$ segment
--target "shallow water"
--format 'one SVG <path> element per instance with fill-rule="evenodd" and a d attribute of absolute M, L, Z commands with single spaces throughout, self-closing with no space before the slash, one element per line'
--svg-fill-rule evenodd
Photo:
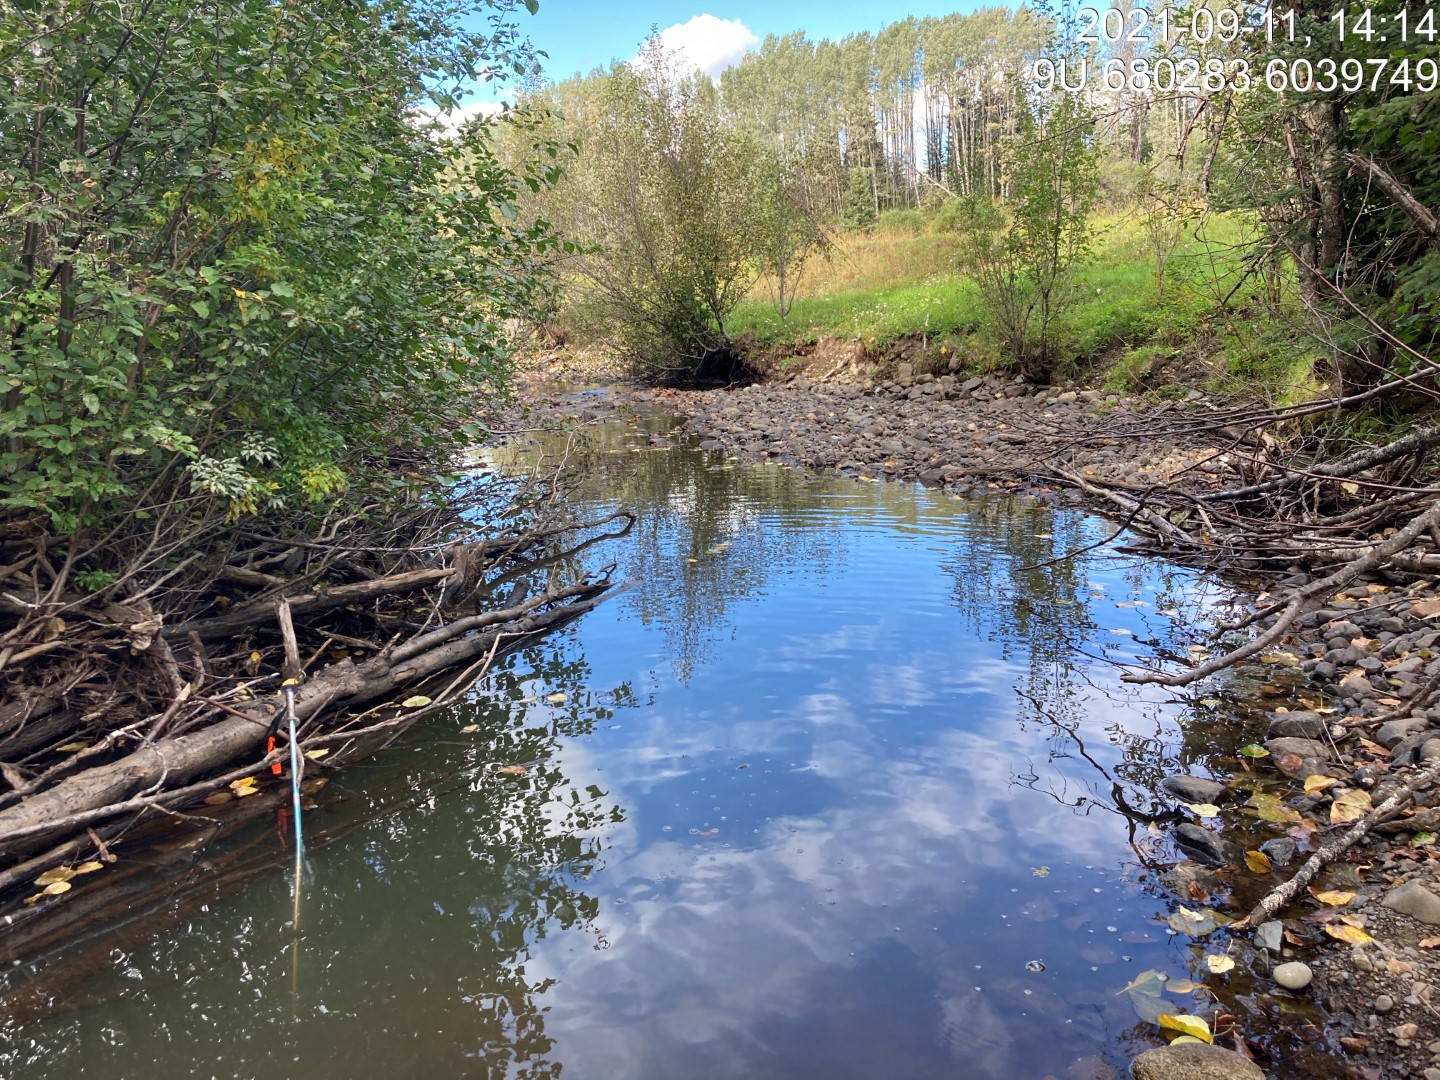
<path fill-rule="evenodd" d="M 581 512 L 638 509 L 634 531 L 584 553 L 588 566 L 617 561 L 631 588 L 488 676 L 471 701 L 334 781 L 305 824 L 315 838 L 296 936 L 286 837 L 271 821 L 242 840 L 270 868 L 214 898 L 174 900 L 158 933 L 92 937 L 8 971 L 3 991 L 42 1002 L 32 1023 L 12 1009 L 4 1076 L 503 1076 L 589 1078 L 754 1077 L 1090 1077 L 1160 1040 L 1121 991 L 1143 969 L 1199 978 L 1203 944 L 1169 932 L 1154 869 L 1175 858 L 1163 831 L 1149 826 L 1159 778 L 1234 751 L 1247 733 L 1206 706 L 1120 684 L 1117 664 L 1184 646 L 1223 594 L 1188 571 L 1101 550 L 1047 564 L 1114 531 L 1099 519 L 1022 500 L 965 502 L 907 487 L 808 476 L 778 467 L 726 465 L 719 454 L 653 442 L 672 422 L 658 417 L 597 429 L 572 496 Z M 1175 1012 L 1202 1009 L 1204 994 L 1173 997 Z"/>

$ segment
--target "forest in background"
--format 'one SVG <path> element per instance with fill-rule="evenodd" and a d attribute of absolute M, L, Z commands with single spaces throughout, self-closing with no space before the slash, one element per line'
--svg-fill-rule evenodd
<path fill-rule="evenodd" d="M 712 82 L 650 44 L 631 62 L 527 90 L 519 104 L 557 143 L 570 145 L 564 181 L 529 198 L 532 210 L 584 252 L 562 262 L 560 324 L 572 338 L 611 342 L 653 367 L 692 370 L 730 349 L 739 327 L 790 325 L 797 340 L 831 328 L 787 319 L 812 255 L 864 258 L 866 235 L 929 233 L 951 242 L 908 251 L 942 287 L 978 289 L 981 302 L 950 327 L 982 362 L 1046 379 L 1147 344 L 1146 329 L 1121 319 L 1098 341 L 1078 283 L 1117 226 L 1149 273 L 1124 275 L 1159 303 L 1190 277 L 1190 303 L 1174 314 L 1193 331 L 1196 309 L 1253 339 L 1228 354 L 1273 354 L 1299 393 L 1329 386 L 1349 395 L 1425 363 L 1433 348 L 1440 261 L 1436 30 L 1420 13 L 1388 1 L 1348 11 L 1336 3 L 1180 5 L 1167 10 L 1168 41 L 1156 13 L 1125 2 L 1108 25 L 1021 6 L 893 22 L 877 32 L 816 41 L 799 32 L 771 37 Z M 1382 28 L 1408 17 L 1406 41 Z"/>

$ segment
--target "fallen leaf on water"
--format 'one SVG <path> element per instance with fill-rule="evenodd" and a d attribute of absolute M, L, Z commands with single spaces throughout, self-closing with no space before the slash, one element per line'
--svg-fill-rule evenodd
<path fill-rule="evenodd" d="M 77 875 L 92 873 L 103 869 L 105 864 L 101 862 L 92 860 L 81 864 L 74 868 Z"/>
<path fill-rule="evenodd" d="M 1157 614 L 1168 617 L 1176 617 L 1179 615 L 1179 611 L 1175 609 L 1158 609 Z"/>
<path fill-rule="evenodd" d="M 1141 1019 L 1151 1023 L 1158 1023 L 1159 1018 L 1165 1011 L 1161 996 L 1165 980 L 1165 974 L 1153 969 L 1143 972 L 1124 988 L 1122 992 L 1127 993 L 1137 1013 Z"/>
<path fill-rule="evenodd" d="M 68 880 L 57 880 L 46 886 L 42 891 L 46 895 L 58 895 L 70 890 L 72 886 Z"/>
<path fill-rule="evenodd" d="M 1182 905 L 1177 905 L 1177 910 L 1167 917 L 1167 923 L 1174 931 L 1196 937 L 1202 937 L 1233 921 L 1230 917 L 1224 915 L 1210 908 L 1202 908 L 1198 910 L 1192 910 Z"/>
<path fill-rule="evenodd" d="M 1248 869 L 1255 873 L 1260 874 L 1270 873 L 1273 868 L 1269 858 L 1262 852 L 1258 850 L 1247 850 L 1244 854 L 1244 860 Z"/>
<path fill-rule="evenodd" d="M 404 700 L 401 704 L 401 708 L 418 708 L 423 707 L 432 703 L 432 699 L 423 695 L 415 695 Z"/>
<path fill-rule="evenodd" d="M 461 728 L 461 733 L 470 733 L 478 730 L 478 724 L 471 724 Z"/>
<path fill-rule="evenodd" d="M 1209 1044 L 1212 1040 L 1209 1024 L 1202 1018 L 1188 1015 L 1180 1015 L 1162 1014 L 1158 1019 L 1158 1024 L 1163 1029 L 1174 1030 Z"/>
<path fill-rule="evenodd" d="M 1213 818 L 1218 816 L 1220 812 L 1219 807 L 1213 804 L 1203 803 L 1201 804 L 1182 804 L 1187 809 L 1201 818 Z"/>
<path fill-rule="evenodd" d="M 1339 782 L 1336 779 L 1322 774 L 1313 774 L 1305 779 L 1303 786 L 1304 791 L 1308 794 L 1313 793 L 1334 785 Z"/>
<path fill-rule="evenodd" d="M 1045 877 L 1049 875 L 1051 869 L 1047 866 L 1040 866 L 1032 868 L 1032 875 L 1038 877 Z"/>
<path fill-rule="evenodd" d="M 556 692 L 546 696 L 545 700 L 553 704 L 563 704 L 567 699 L 566 695 L 562 692 Z"/>
<path fill-rule="evenodd" d="M 76 876 L 77 871 L 67 866 L 58 866 L 44 872 L 34 880 L 34 884 L 44 887 L 54 883 L 67 881 Z"/>
<path fill-rule="evenodd" d="M 1341 923 L 1332 923 L 1324 926 L 1325 933 L 1337 940 L 1351 944 L 1364 944 L 1372 942 L 1374 939 L 1364 931 L 1356 927 Z"/>
<path fill-rule="evenodd" d="M 203 801 L 205 805 L 219 805 L 233 801 L 234 796 L 227 792 L 215 792 L 205 797 Z"/>
<path fill-rule="evenodd" d="M 241 798 L 258 793 L 256 777 L 250 776 L 234 781 L 232 781 L 229 786 L 231 790 L 237 798 Z"/>
<path fill-rule="evenodd" d="M 699 832 L 697 835 L 703 838 L 710 838 L 718 835 L 718 828 L 713 828 Z"/>
<path fill-rule="evenodd" d="M 1250 744 L 1239 749 L 1239 753 L 1244 756 L 1249 758 L 1256 759 L 1269 756 L 1269 751 L 1263 747 L 1256 744 Z"/>
<path fill-rule="evenodd" d="M 1222 974 L 1232 970 L 1235 966 L 1233 959 L 1226 955 L 1220 954 L 1208 954 L 1205 958 L 1208 969 L 1214 974 Z"/>
<path fill-rule="evenodd" d="M 524 765 L 514 764 L 503 766 L 496 771 L 501 775 L 514 776 L 522 776 L 527 775 L 528 771 Z"/>
<path fill-rule="evenodd" d="M 305 752 L 305 758 L 313 760 L 317 760 L 327 755 L 331 751 L 327 748 L 320 748 Z"/>
<path fill-rule="evenodd" d="M 1352 891 L 1336 890 L 1317 890 L 1312 887 L 1308 890 L 1314 898 L 1323 904 L 1330 906 L 1344 906 L 1354 899 L 1356 893 Z"/>
<path fill-rule="evenodd" d="M 1336 796 L 1331 808 L 1330 819 L 1331 824 L 1344 824 L 1356 821 L 1364 817 L 1372 807 L 1370 793 L 1360 789 L 1351 789 Z"/>
<path fill-rule="evenodd" d="M 1194 992 L 1197 988 L 1197 984 L 1190 980 L 1181 978 L 1183 979 L 1172 979 L 1167 982 L 1165 988 L 1167 992 L 1178 995 L 1186 995 Z"/>
<path fill-rule="evenodd" d="M 23 899 L 23 903 L 27 905 L 33 905 L 41 899 L 43 898 L 44 894 L 38 892 Z"/>
<path fill-rule="evenodd" d="M 1263 820 L 1275 823 L 1293 823 L 1302 821 L 1302 815 L 1292 808 L 1285 806 L 1276 795 L 1256 792 L 1247 800 L 1247 805 L 1257 810 L 1259 817 Z"/>
<path fill-rule="evenodd" d="M 1204 698 L 1199 701 L 1200 706 L 1211 708 L 1219 707 L 1222 703 L 1221 699 L 1215 698 Z"/>

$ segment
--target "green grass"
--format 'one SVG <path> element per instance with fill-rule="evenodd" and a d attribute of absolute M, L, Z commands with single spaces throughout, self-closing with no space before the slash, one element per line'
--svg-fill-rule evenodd
<path fill-rule="evenodd" d="M 1257 286 L 1237 276 L 1250 227 L 1241 218 L 1211 218 L 1200 238 L 1187 234 L 1170 255 L 1164 291 L 1159 288 L 1150 237 L 1137 217 L 1116 216 L 1098 221 L 1092 254 L 1076 274 L 1077 297 L 1058 334 L 1061 375 L 1084 375 L 1114 391 L 1167 390 L 1198 383 L 1233 390 L 1258 381 L 1272 395 L 1283 397 L 1313 391 L 1310 352 L 1285 337 L 1260 302 Z M 963 341 L 975 365 L 1003 365 L 978 287 L 957 272 L 959 246 L 953 234 L 942 231 L 915 232 L 908 218 L 904 227 L 843 237 L 828 259 L 811 263 L 789 315 L 782 320 L 762 281 L 731 317 L 729 329 L 770 348 L 827 337 L 858 339 L 875 349 L 911 336 Z"/>

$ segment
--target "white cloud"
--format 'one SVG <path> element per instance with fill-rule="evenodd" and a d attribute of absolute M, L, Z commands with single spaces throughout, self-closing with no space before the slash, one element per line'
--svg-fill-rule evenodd
<path fill-rule="evenodd" d="M 669 26 L 660 32 L 660 38 L 666 50 L 683 55 L 683 59 L 715 80 L 725 69 L 739 62 L 747 50 L 760 42 L 757 36 L 740 20 L 721 19 L 709 14 L 699 14 L 685 22 Z"/>
<path fill-rule="evenodd" d="M 502 103 L 495 101 L 477 101 L 462 105 L 450 110 L 442 111 L 429 107 L 416 110 L 427 118 L 437 120 L 443 127 L 442 135 L 447 138 L 454 136 L 465 123 L 478 116 L 485 117 L 492 117 L 500 114 L 503 108 Z"/>

